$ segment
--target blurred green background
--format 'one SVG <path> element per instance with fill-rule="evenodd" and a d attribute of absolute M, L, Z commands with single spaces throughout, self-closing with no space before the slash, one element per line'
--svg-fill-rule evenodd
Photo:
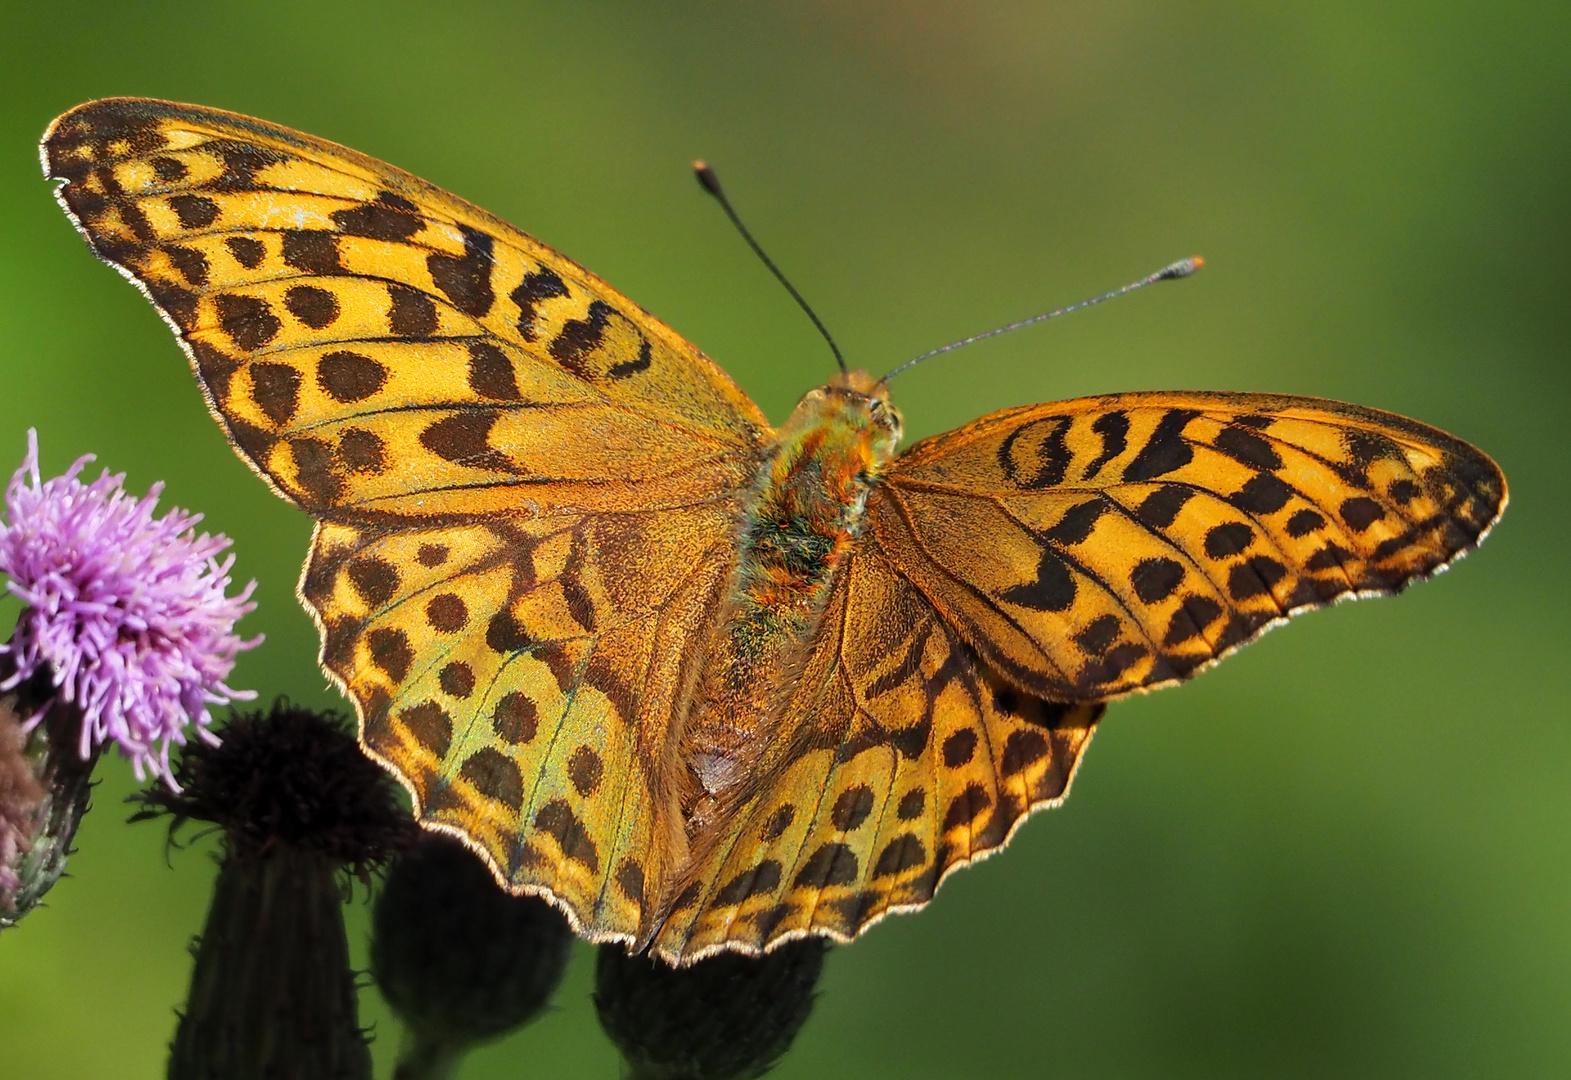
<path fill-rule="evenodd" d="M 1397 599 L 1338 607 L 1274 635 L 1187 687 L 1115 706 L 1067 805 L 1027 826 L 1006 855 L 953 878 L 926 912 L 890 920 L 830 959 L 815 1013 L 779 1077 L 1531 1077 L 1571 1072 L 1571 672 L 1566 562 L 1571 448 L 1571 4 L 1443 1 L 1295 5 L 1159 0 L 797 3 L 2 3 L 0 11 L 0 474 L 21 457 L 27 427 L 39 428 L 46 473 L 91 450 L 139 491 L 155 480 L 236 541 L 240 579 L 258 578 L 261 609 L 243 624 L 269 641 L 241 661 L 234 683 L 323 705 L 336 700 L 315 666 L 316 635 L 292 596 L 309 522 L 269 494 L 224 445 L 168 332 L 136 292 L 88 255 L 40 179 L 34 145 L 52 116 L 87 98 L 126 93 L 221 105 L 343 142 L 420 174 L 508 218 L 604 276 L 717 358 L 777 421 L 831 366 L 816 335 L 692 182 L 687 161 L 707 156 L 759 235 L 860 365 L 877 370 L 945 341 L 1119 284 L 1194 251 L 1210 260 L 1200 277 L 933 362 L 904 377 L 896 395 L 916 438 L 1017 403 L 1140 388 L 1256 389 L 1332 396 L 1413 415 L 1483 446 L 1511 480 L 1514 505 L 1485 549 L 1439 580 Z M 166 856 L 160 828 L 124 825 L 130 769 L 109 760 L 69 878 L 0 947 L 0 1075 L 45 1078 L 159 1077 L 213 873 L 210 842 Z M 612 1077 L 619 1069 L 590 1006 L 591 952 L 584 946 L 546 1019 L 470 1058 L 463 1077 Z M 385 1076 L 398 1027 L 369 989 L 364 1011 Z M 363 957 L 368 910 L 357 900 L 349 924 Z"/>

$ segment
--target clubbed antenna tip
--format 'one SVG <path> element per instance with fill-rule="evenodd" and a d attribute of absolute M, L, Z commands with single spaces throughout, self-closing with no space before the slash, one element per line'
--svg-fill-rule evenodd
<path fill-rule="evenodd" d="M 1197 255 L 1180 260 L 1171 264 L 1160 271 L 1156 276 L 1158 280 L 1168 280 L 1177 279 L 1189 276 L 1201 269 L 1205 264 L 1204 258 Z"/>
<path fill-rule="evenodd" d="M 717 175 L 705 160 L 697 159 L 691 164 L 698 181 L 707 192 L 717 198 L 723 198 L 723 192 Z"/>

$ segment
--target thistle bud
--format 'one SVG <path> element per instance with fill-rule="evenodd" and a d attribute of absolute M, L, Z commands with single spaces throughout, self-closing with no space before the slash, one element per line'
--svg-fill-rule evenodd
<path fill-rule="evenodd" d="M 480 859 L 450 838 L 429 833 L 393 864 L 375 908 L 371 952 L 372 973 L 384 996 L 406 1027 L 396 1080 L 448 1077 L 470 1047 L 519 1027 L 537 1017 L 563 976 L 573 936 L 564 918 L 538 897 L 513 897 L 501 889 Z"/>
<path fill-rule="evenodd" d="M 76 751 L 72 734 L 77 717 L 69 707 L 47 703 L 47 688 L 32 680 L 0 694 L 0 928 L 12 926 L 33 908 L 63 874 L 77 827 L 89 804 L 90 778 L 98 754 L 91 752 L 85 761 Z M 8 658 L 0 655 L 0 669 Z"/>
<path fill-rule="evenodd" d="M 678 969 L 644 956 L 629 956 L 620 946 L 604 945 L 599 950 L 594 998 L 602 1027 L 628 1063 L 633 1080 L 748 1080 L 765 1075 L 786 1052 L 809 1016 L 827 948 L 822 938 L 794 940 L 756 958 L 727 952 Z"/>
<path fill-rule="evenodd" d="M 207 920 L 197 945 L 189 1001 L 174 1038 L 167 1075 L 172 1080 L 371 1080 L 371 1057 L 358 1021 L 356 985 L 342 915 L 346 871 L 364 878 L 410 841 L 414 827 L 398 803 L 390 778 L 362 754 L 340 717 L 297 708 L 280 699 L 269 713 L 238 714 L 221 730 L 223 741 L 215 746 L 200 741 L 184 748 L 174 772 L 179 791 L 158 785 L 133 798 L 145 807 L 132 820 L 169 815 L 172 833 L 188 820 L 210 821 L 224 829 L 223 858 Z"/>

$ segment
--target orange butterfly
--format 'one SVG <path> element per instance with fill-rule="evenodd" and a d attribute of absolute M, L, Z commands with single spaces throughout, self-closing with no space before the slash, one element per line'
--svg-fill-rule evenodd
<path fill-rule="evenodd" d="M 679 963 L 725 948 L 751 952 L 806 933 L 848 940 L 889 912 L 923 907 L 947 873 L 1002 846 L 1031 811 L 1061 801 L 1106 701 L 1186 679 L 1292 614 L 1349 596 L 1393 593 L 1477 546 L 1506 505 L 1506 481 L 1487 455 L 1437 430 L 1388 413 L 1313 398 L 1231 393 L 1132 393 L 1005 410 L 896 454 L 902 424 L 883 382 L 857 371 L 810 392 L 779 431 L 701 352 L 589 272 L 489 214 L 386 164 L 295 131 L 213 109 L 138 98 L 84 104 L 54 121 L 43 141 L 44 168 L 95 253 L 135 281 L 177 332 L 216 416 L 242 457 L 318 524 L 298 592 L 323 632 L 322 666 L 356 703 L 365 749 L 407 785 L 422 823 L 466 840 L 509 889 L 552 899 L 588 940 L 625 942 Z"/>

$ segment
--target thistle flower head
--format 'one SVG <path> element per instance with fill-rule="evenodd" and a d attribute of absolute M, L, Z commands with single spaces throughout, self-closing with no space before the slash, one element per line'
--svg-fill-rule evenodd
<path fill-rule="evenodd" d="M 226 595 L 234 556 L 218 558 L 232 543 L 222 535 L 195 534 L 199 516 L 176 509 L 154 518 L 161 483 L 139 500 L 123 491 L 124 475 L 103 474 L 88 485 L 77 479 L 93 456 L 80 457 L 64 475 L 43 482 L 38 465 L 36 432 L 30 431 L 27 456 L 5 491 L 5 515 L 0 518 L 0 572 L 9 577 L 8 589 L 26 604 L 5 652 L 10 670 L 0 689 L 10 689 L 46 667 L 57 698 L 80 712 L 79 750 L 83 757 L 112 740 L 132 762 L 140 779 L 150 772 L 172 783 L 168 758 L 171 743 L 185 743 L 188 726 L 209 741 L 210 706 L 255 696 L 225 684 L 239 652 L 261 642 L 241 640 L 232 630 L 237 620 L 256 606 L 249 601 L 255 582 L 233 596 Z"/>
<path fill-rule="evenodd" d="M 312 852 L 362 878 L 383 865 L 420 833 L 398 799 L 392 778 L 363 753 L 341 714 L 311 710 L 279 697 L 268 711 L 236 712 L 223 727 L 221 744 L 192 744 L 180 752 L 174 774 L 176 789 L 152 787 L 131 797 L 142 808 L 132 820 L 169 816 L 172 831 L 189 821 L 206 821 L 223 827 L 229 857 L 250 860 L 264 859 L 282 847 Z"/>

